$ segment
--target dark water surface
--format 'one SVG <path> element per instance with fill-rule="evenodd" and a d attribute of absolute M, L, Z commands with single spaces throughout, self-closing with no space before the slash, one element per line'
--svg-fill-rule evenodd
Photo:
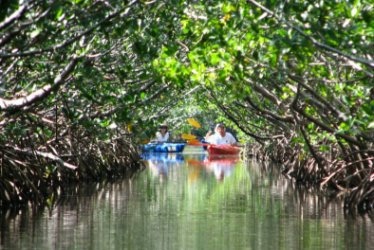
<path fill-rule="evenodd" d="M 2 212 L 1 219 L 0 249 L 150 249 L 154 250 L 177 249 L 359 249 L 374 249 L 374 228 L 372 220 L 365 216 L 355 218 L 344 215 L 341 201 L 332 200 L 296 187 L 291 182 L 270 168 L 261 171 L 257 162 L 242 163 L 238 158 L 210 159 L 202 152 L 191 151 L 183 154 L 146 155 L 147 168 L 131 180 L 126 180 L 111 184 L 88 186 L 77 190 L 77 195 L 66 196 L 54 209 L 34 212 L 30 210 L 19 211 L 16 215 Z"/>

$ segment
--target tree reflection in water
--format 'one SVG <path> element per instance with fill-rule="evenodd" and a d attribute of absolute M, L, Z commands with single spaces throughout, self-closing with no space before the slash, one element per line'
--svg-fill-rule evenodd
<path fill-rule="evenodd" d="M 224 169 L 232 164 L 222 159 L 210 159 L 204 154 L 164 155 L 160 160 L 151 155 L 144 161 L 156 163 L 132 179 L 80 187 L 75 189 L 49 210 L 45 209 L 37 212 L 30 210 L 11 214 L 2 212 L 0 219 L 1 225 L 0 249 L 168 249 L 224 249 L 370 249 L 374 244 L 374 225 L 368 216 L 349 217 L 345 214 L 341 201 L 320 195 L 317 191 L 298 186 L 280 174 L 280 167 L 268 165 L 253 160 L 244 163 L 239 159 L 229 170 Z M 217 173 L 224 174 L 224 181 L 217 181 L 214 172 L 215 167 Z M 158 182 L 160 174 L 168 177 L 168 182 Z"/>

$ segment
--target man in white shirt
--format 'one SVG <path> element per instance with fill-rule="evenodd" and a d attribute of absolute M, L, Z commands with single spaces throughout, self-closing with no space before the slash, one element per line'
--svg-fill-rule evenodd
<path fill-rule="evenodd" d="M 237 145 L 237 142 L 235 138 L 231 133 L 227 132 L 226 131 L 224 124 L 220 123 L 218 123 L 215 128 L 215 133 L 211 135 L 209 131 L 207 135 L 206 136 L 206 141 L 211 144 L 221 145 L 222 144 Z"/>

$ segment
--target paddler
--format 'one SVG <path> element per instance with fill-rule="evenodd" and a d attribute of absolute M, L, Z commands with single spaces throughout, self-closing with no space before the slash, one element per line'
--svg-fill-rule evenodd
<path fill-rule="evenodd" d="M 211 144 L 221 145 L 224 144 L 229 145 L 233 145 L 237 146 L 238 145 L 237 141 L 233 135 L 229 132 L 227 132 L 224 124 L 222 123 L 218 123 L 215 128 L 215 133 L 213 134 L 210 130 L 207 134 L 205 138 L 206 141 Z"/>

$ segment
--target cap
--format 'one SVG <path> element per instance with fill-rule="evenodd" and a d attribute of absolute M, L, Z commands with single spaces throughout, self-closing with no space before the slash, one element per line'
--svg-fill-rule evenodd
<path fill-rule="evenodd" d="M 218 123 L 215 128 L 216 128 L 216 129 L 220 127 L 225 128 L 225 125 L 222 123 Z"/>
<path fill-rule="evenodd" d="M 168 129 L 168 126 L 166 124 L 162 124 L 158 127 L 160 128 L 164 128 Z"/>

